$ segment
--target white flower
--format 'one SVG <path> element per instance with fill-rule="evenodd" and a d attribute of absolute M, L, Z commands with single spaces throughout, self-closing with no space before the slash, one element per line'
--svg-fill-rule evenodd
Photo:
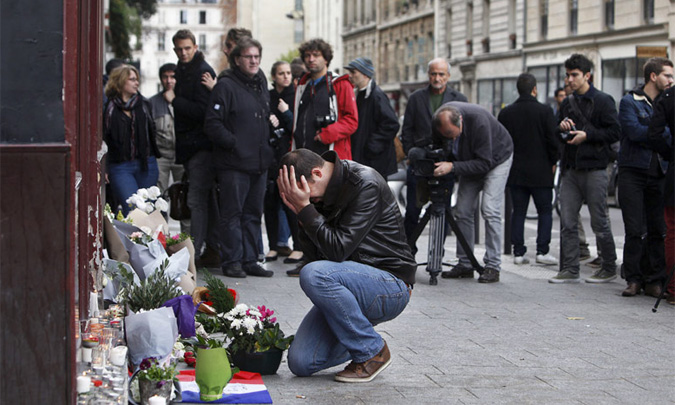
<path fill-rule="evenodd" d="M 247 332 L 247 333 L 251 335 L 255 333 L 255 329 L 258 325 L 258 323 L 255 319 L 249 318 L 245 318 L 242 323 L 244 328 L 246 328 Z"/>
<path fill-rule="evenodd" d="M 262 316 L 260 312 L 254 309 L 250 309 L 249 312 L 249 316 L 252 316 L 257 318 L 261 318 Z"/>
<path fill-rule="evenodd" d="M 136 194 L 142 198 L 143 200 L 147 200 L 149 198 L 149 194 L 148 190 L 144 188 L 141 188 L 137 190 Z"/>
<path fill-rule="evenodd" d="M 160 189 L 156 186 L 152 186 L 146 191 L 148 191 L 148 195 L 151 200 L 156 200 L 161 194 L 161 193 Z"/>
<path fill-rule="evenodd" d="M 167 201 L 160 197 L 156 200 L 155 205 L 155 207 L 161 211 L 163 212 L 167 212 L 169 208 L 169 205 Z"/>
<path fill-rule="evenodd" d="M 232 321 L 230 326 L 231 326 L 232 329 L 238 329 L 241 327 L 242 323 L 243 322 L 239 319 L 236 319 Z"/>
<path fill-rule="evenodd" d="M 136 200 L 137 196 L 134 192 L 126 201 L 126 203 L 131 206 L 136 204 Z"/>
<path fill-rule="evenodd" d="M 154 205 L 150 202 L 148 202 L 146 203 L 145 212 L 149 214 L 153 212 L 155 209 Z"/>
<path fill-rule="evenodd" d="M 184 350 L 185 347 L 184 344 L 178 341 L 176 341 L 174 345 L 174 350 Z"/>
<path fill-rule="evenodd" d="M 147 212 L 148 205 L 146 202 L 139 200 L 141 199 L 136 199 L 135 202 L 136 207 L 140 210 L 144 212 Z"/>

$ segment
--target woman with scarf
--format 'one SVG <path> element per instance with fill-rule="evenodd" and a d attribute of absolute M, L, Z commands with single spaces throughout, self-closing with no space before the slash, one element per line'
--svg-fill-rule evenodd
<path fill-rule="evenodd" d="M 151 113 L 151 108 L 148 100 L 138 93 L 139 81 L 139 73 L 135 67 L 128 65 L 123 65 L 112 71 L 105 88 L 105 93 L 108 99 L 104 109 L 103 127 L 104 131 L 103 138 L 108 147 L 107 160 L 107 176 L 116 201 L 122 205 L 123 215 L 129 214 L 130 208 L 126 200 L 140 188 L 147 188 L 157 184 L 158 176 L 158 169 L 156 157 L 160 156 L 156 143 L 156 129 Z"/>

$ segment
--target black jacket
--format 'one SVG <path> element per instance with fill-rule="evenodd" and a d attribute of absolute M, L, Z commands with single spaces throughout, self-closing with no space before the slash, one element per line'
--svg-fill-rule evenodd
<path fill-rule="evenodd" d="M 397 116 L 386 95 L 372 78 L 367 87 L 362 91 L 357 91 L 357 106 L 359 118 L 357 131 L 351 136 L 352 150 L 352 160 L 370 166 L 380 173 L 385 179 L 390 175 L 397 172 L 394 139 L 400 127 Z"/>
<path fill-rule="evenodd" d="M 406 155 L 412 147 L 425 147 L 432 144 L 432 126 L 431 122 L 433 113 L 431 109 L 429 93 L 429 86 L 414 92 L 410 97 L 407 104 L 404 117 L 401 139 Z M 468 102 L 467 98 L 461 93 L 447 86 L 443 98 L 441 105 L 451 101 L 459 101 Z"/>
<path fill-rule="evenodd" d="M 112 99 L 109 99 L 104 107 L 103 128 L 103 139 L 108 147 L 107 158 L 107 163 L 118 163 L 130 161 L 137 159 L 141 156 L 151 156 L 160 157 L 161 155 L 157 146 L 156 139 L 157 134 L 156 130 L 156 126 L 151 112 L 152 108 L 148 99 L 139 94 L 138 95 L 141 99 L 135 107 L 135 111 L 138 116 L 136 121 L 145 123 L 145 125 L 137 124 L 137 131 L 142 133 L 136 135 L 136 141 L 135 146 L 136 156 L 131 156 L 131 130 L 132 120 L 124 114 L 124 112 L 114 104 Z M 110 113 L 110 117 L 105 116 Z"/>
<path fill-rule="evenodd" d="M 674 137 L 675 131 L 675 105 L 674 101 L 675 97 L 675 87 L 670 87 L 663 92 L 660 97 L 656 100 L 653 113 L 647 134 L 648 144 L 661 155 L 664 159 L 668 160 L 668 167 L 665 180 L 664 199 L 665 206 L 671 207 L 675 206 L 675 141 Z M 664 132 L 669 128 L 670 137 L 664 137 Z M 670 145 L 667 143 L 670 139 Z"/>
<path fill-rule="evenodd" d="M 269 168 L 272 158 L 272 150 L 269 144 L 270 127 L 269 122 L 269 94 L 265 78 L 260 71 L 254 78 L 250 78 L 243 74 L 237 67 L 226 71 L 222 74 L 212 92 L 205 118 L 204 130 L 213 144 L 213 164 L 218 169 L 230 169 L 250 173 L 263 173 Z"/>
<path fill-rule="evenodd" d="M 585 131 L 587 135 L 586 141 L 578 145 L 564 144 L 561 162 L 562 169 L 574 168 L 582 170 L 593 170 L 606 169 L 611 159 L 611 144 L 619 140 L 621 130 L 618 119 L 616 106 L 613 98 L 609 95 L 596 89 L 591 85 L 589 90 L 584 95 L 573 94 L 563 100 L 558 117 L 558 123 L 566 117 L 572 118 L 577 129 Z M 587 118 L 587 122 L 573 109 L 570 102 L 572 96 L 581 112 Z"/>
<path fill-rule="evenodd" d="M 198 150 L 211 150 L 212 146 L 205 133 L 203 127 L 206 108 L 210 95 L 209 89 L 201 83 L 202 74 L 208 72 L 215 78 L 215 72 L 205 60 L 201 51 L 197 51 L 191 62 L 187 63 L 178 62 L 175 74 L 176 84 L 174 91 L 176 96 L 172 103 L 175 115 L 174 120 L 176 139 L 176 163 L 186 163 Z"/>
<path fill-rule="evenodd" d="M 294 86 L 290 85 L 282 90 L 280 94 L 274 87 L 269 91 L 270 97 L 270 107 L 271 113 L 277 117 L 280 123 L 279 127 L 270 129 L 273 130 L 284 129 L 280 137 L 273 134 L 270 135 L 273 139 L 272 145 L 274 153 L 274 158 L 269 171 L 268 176 L 273 179 L 278 178 L 278 165 L 282 156 L 290 150 L 291 144 L 291 138 L 293 123 L 293 107 L 295 92 Z M 278 109 L 278 105 L 281 98 L 290 107 L 285 113 L 281 113 Z"/>
<path fill-rule="evenodd" d="M 386 182 L 371 168 L 352 161 L 339 159 L 335 151 L 329 151 L 323 154 L 324 159 L 336 164 L 322 203 L 308 205 L 298 215 L 302 232 L 298 232 L 302 250 L 309 261 L 326 260 L 338 262 L 353 261 L 372 266 L 391 273 L 411 286 L 415 281 L 416 264 L 406 240 L 403 224 L 403 219 L 395 199 Z"/>
<path fill-rule="evenodd" d="M 559 157 L 559 142 L 555 139 L 556 133 L 556 124 L 552 109 L 548 106 L 541 103 L 532 95 L 522 95 L 512 104 L 501 110 L 498 117 L 499 122 L 508 130 L 513 141 L 514 153 L 513 160 L 507 184 L 530 187 L 553 187 L 553 173 L 552 169 Z"/>

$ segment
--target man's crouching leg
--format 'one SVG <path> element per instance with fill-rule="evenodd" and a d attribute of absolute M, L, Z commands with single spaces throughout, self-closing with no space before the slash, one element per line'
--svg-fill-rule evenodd
<path fill-rule="evenodd" d="M 352 360 L 345 370 L 337 374 L 335 380 L 345 382 L 367 382 L 373 379 L 391 363 L 391 356 L 385 342 L 372 325 L 393 319 L 401 313 L 409 301 L 409 291 L 405 283 L 389 273 L 366 265 L 354 262 L 341 262 L 319 261 L 308 264 L 301 273 L 300 280 L 301 286 L 314 305 L 303 321 L 289 350 L 289 367 L 295 375 L 309 375 L 319 370 Z"/>

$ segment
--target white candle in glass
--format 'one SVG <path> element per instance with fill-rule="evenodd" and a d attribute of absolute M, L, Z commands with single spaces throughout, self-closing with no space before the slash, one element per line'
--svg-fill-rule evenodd
<path fill-rule="evenodd" d="M 81 347 L 82 355 L 82 361 L 87 363 L 91 363 L 92 359 L 92 349 L 83 347 L 82 349 Z"/>
<path fill-rule="evenodd" d="M 163 397 L 155 395 L 155 396 L 149 398 L 149 405 L 166 405 L 166 399 Z"/>
<path fill-rule="evenodd" d="M 89 392 L 91 384 L 91 377 L 87 376 L 78 376 L 77 379 L 77 393 L 85 393 Z"/>

